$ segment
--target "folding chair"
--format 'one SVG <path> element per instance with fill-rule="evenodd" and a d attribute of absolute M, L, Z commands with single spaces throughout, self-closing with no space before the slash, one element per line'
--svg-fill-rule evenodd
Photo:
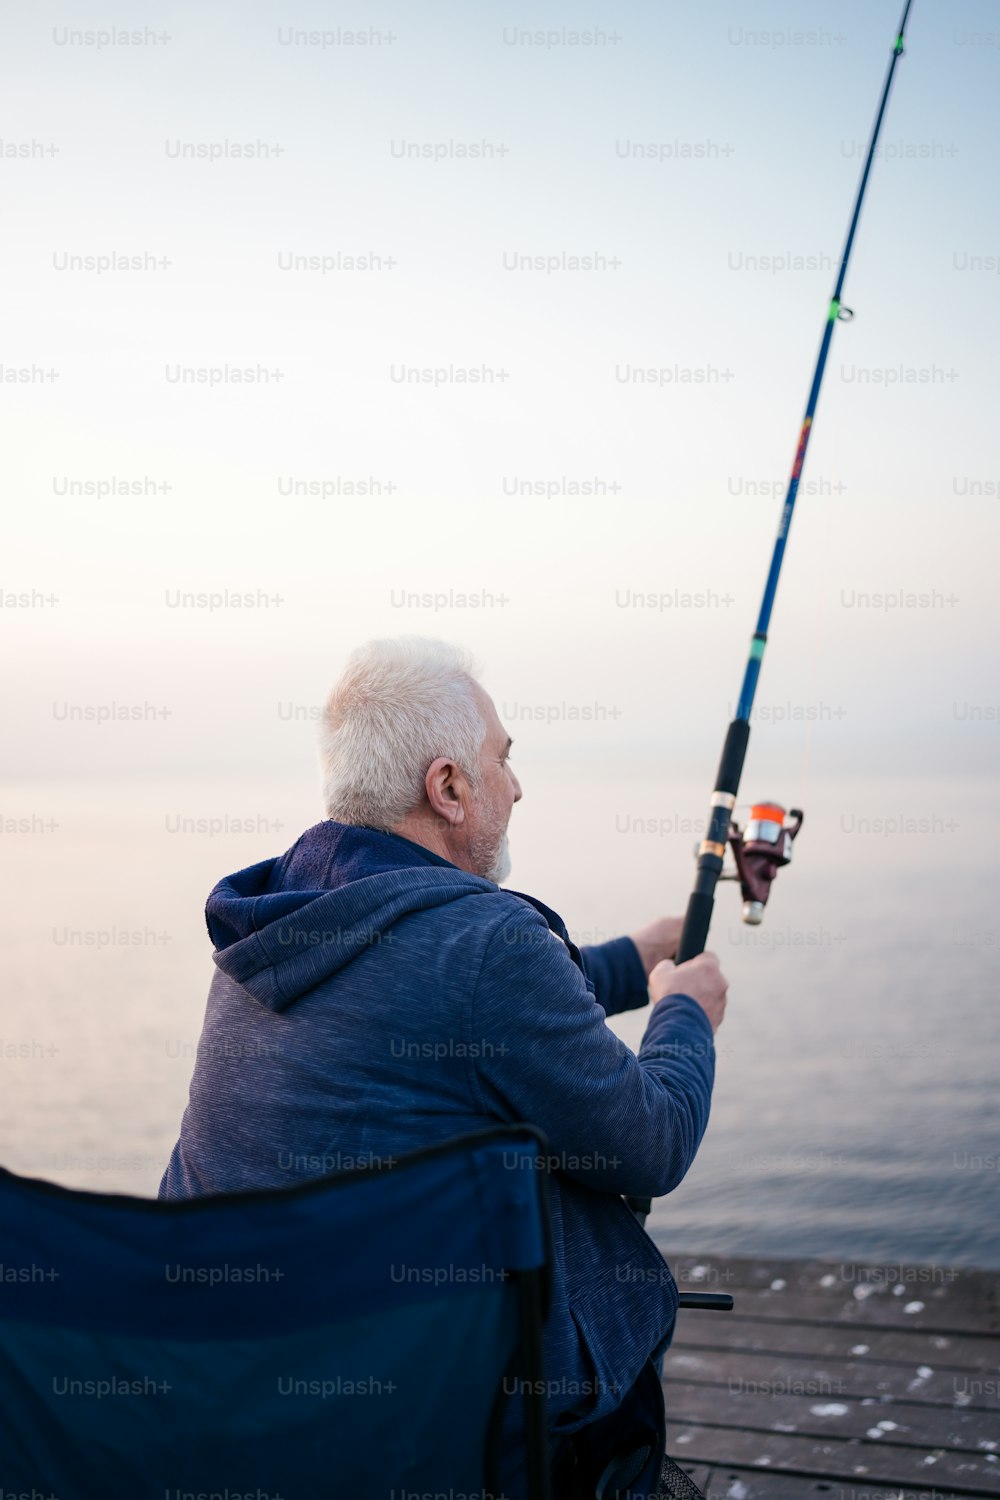
<path fill-rule="evenodd" d="M 386 1164 L 325 1178 L 296 1188 L 167 1202 L 74 1191 L 0 1170 L 0 1476 L 3 1490 L 68 1500 L 170 1500 L 209 1495 L 274 1500 L 401 1500 L 414 1494 L 486 1495 L 497 1492 L 498 1440 L 510 1388 L 523 1395 L 530 1500 L 550 1500 L 541 1334 L 550 1274 L 546 1185 L 536 1163 L 548 1153 L 541 1133 L 518 1125 L 482 1131 Z"/>

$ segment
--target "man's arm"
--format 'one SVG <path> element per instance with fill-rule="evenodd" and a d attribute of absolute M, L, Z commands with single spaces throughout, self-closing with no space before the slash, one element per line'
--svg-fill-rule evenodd
<path fill-rule="evenodd" d="M 486 947 L 472 1004 L 471 1033 L 476 1061 L 473 1078 L 484 1112 L 535 1124 L 547 1135 L 557 1168 L 590 1187 L 616 1194 L 659 1197 L 675 1188 L 688 1170 L 707 1126 L 714 1071 L 713 1028 L 701 1003 L 680 992 L 688 966 L 680 966 L 672 993 L 655 1005 L 637 1057 L 605 1024 L 605 1012 L 590 993 L 579 969 L 537 913 L 521 908 L 499 925 Z"/>
<path fill-rule="evenodd" d="M 643 965 L 637 945 L 631 937 L 620 937 L 600 944 L 583 947 L 581 951 L 587 975 L 594 985 L 597 1000 L 608 1016 L 644 1006 L 648 1003 L 647 971 Z"/>
<path fill-rule="evenodd" d="M 658 963 L 673 958 L 679 943 L 683 919 L 678 917 L 665 917 L 626 937 L 616 938 L 601 944 L 581 948 L 587 975 L 594 984 L 598 1001 L 608 1016 L 641 1007 L 648 1003 L 647 980 Z"/>

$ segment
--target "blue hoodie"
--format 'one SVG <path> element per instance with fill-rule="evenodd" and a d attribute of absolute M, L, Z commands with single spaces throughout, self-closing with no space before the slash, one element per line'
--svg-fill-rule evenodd
<path fill-rule="evenodd" d="M 707 1125 L 714 1068 L 713 1031 L 696 1001 L 679 995 L 654 1005 L 638 1057 L 605 1024 L 606 1015 L 648 1004 L 646 976 L 631 938 L 577 950 L 560 918 L 545 905 L 467 873 L 404 837 L 326 821 L 306 831 L 287 853 L 226 877 L 212 891 L 205 911 L 216 964 L 187 1109 L 159 1192 L 162 1199 L 292 1184 L 330 1172 L 390 1159 L 498 1121 L 529 1121 L 544 1130 L 552 1150 L 551 1201 L 555 1265 L 545 1350 L 552 1428 L 567 1433 L 611 1411 L 636 1379 L 649 1355 L 671 1335 L 677 1290 L 662 1257 L 620 1196 L 662 1196 L 677 1186 L 690 1166 Z"/>

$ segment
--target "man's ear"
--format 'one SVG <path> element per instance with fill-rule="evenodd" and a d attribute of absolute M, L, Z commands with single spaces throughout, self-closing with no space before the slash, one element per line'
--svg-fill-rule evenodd
<path fill-rule="evenodd" d="M 444 757 L 438 757 L 429 767 L 425 777 L 425 788 L 427 799 L 434 814 L 440 817 L 451 827 L 461 826 L 465 822 L 466 808 L 467 781 L 457 764 Z"/>

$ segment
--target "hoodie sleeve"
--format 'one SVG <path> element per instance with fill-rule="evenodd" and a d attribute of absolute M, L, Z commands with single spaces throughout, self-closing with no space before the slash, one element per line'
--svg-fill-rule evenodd
<path fill-rule="evenodd" d="M 629 937 L 621 937 L 596 945 L 584 947 L 581 951 L 587 975 L 594 984 L 597 998 L 606 1015 L 616 1014 L 645 1006 L 649 1000 L 647 977 L 634 941 Z"/>
<path fill-rule="evenodd" d="M 472 1001 L 471 1026 L 476 1062 L 473 1078 L 483 1112 L 535 1124 L 548 1136 L 553 1167 L 591 1188 L 617 1194 L 663 1196 L 678 1185 L 690 1167 L 707 1125 L 714 1072 L 713 1030 L 702 1008 L 691 998 L 678 995 L 654 1005 L 638 1056 L 605 1024 L 605 1013 L 562 943 L 536 913 L 519 910 L 498 925 L 487 944 Z"/>

